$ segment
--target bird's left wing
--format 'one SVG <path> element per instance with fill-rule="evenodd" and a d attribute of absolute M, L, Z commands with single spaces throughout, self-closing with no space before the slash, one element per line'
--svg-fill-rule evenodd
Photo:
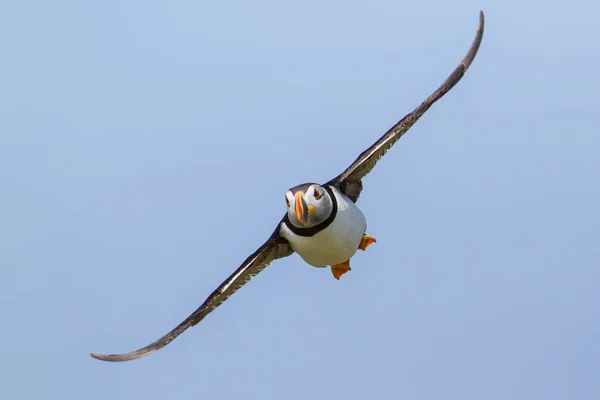
<path fill-rule="evenodd" d="M 362 189 L 362 184 L 361 179 L 370 172 L 377 162 L 417 121 L 432 105 L 449 91 L 460 81 L 464 74 L 471 64 L 477 53 L 482 40 L 484 29 L 484 14 L 480 10 L 479 23 L 475 37 L 469 50 L 461 62 L 439 88 L 426 99 L 415 109 L 399 121 L 386 132 L 381 138 L 365 151 L 341 174 L 327 183 L 337 187 L 352 200 L 356 202 Z"/>
<path fill-rule="evenodd" d="M 129 353 L 105 355 L 91 353 L 92 357 L 104 361 L 119 362 L 133 360 L 143 357 L 160 349 L 166 346 L 187 329 L 195 325 L 226 300 L 241 287 L 273 261 L 291 255 L 293 251 L 287 240 L 280 236 L 279 231 L 281 222 L 270 237 L 262 246 L 246 259 L 238 269 L 213 292 L 198 309 L 171 331 L 156 341 L 138 350 Z"/>

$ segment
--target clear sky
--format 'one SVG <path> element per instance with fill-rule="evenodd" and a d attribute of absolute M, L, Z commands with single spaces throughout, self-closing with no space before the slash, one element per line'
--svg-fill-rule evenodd
<path fill-rule="evenodd" d="M 4 399 L 372 399 L 600 399 L 600 233 L 600 80 L 600 8 L 597 1 L 368 1 L 213 1 L 4 1 L 0 5 L 0 266 L 0 397 Z M 462 81 L 412 128 L 366 178 L 359 204 L 378 243 L 352 258 L 352 271 L 336 282 L 329 270 L 311 268 L 296 255 L 274 263 L 203 321 L 162 350 L 138 361 L 117 364 L 93 360 L 88 353 L 128 352 L 153 341 L 185 318 L 269 235 L 285 211 L 284 194 L 288 188 L 307 181 L 324 182 L 341 172 L 359 153 L 433 91 L 460 61 L 474 38 L 480 8 L 486 13 L 486 30 L 480 52 Z"/>

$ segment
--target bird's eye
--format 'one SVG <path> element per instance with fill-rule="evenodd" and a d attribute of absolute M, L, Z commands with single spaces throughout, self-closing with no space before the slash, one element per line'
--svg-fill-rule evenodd
<path fill-rule="evenodd" d="M 289 199 L 288 199 L 286 195 L 285 199 L 287 207 L 291 206 L 290 205 Z"/>
<path fill-rule="evenodd" d="M 321 198 L 322 196 L 322 195 L 319 190 L 315 188 L 314 191 L 314 198 L 317 200 Z"/>

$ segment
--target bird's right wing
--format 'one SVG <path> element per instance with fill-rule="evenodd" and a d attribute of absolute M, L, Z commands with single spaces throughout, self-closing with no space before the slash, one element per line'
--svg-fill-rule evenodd
<path fill-rule="evenodd" d="M 176 327 L 164 336 L 152 343 L 138 350 L 129 353 L 104 355 L 92 353 L 92 357 L 104 361 L 119 362 L 133 360 L 143 357 L 160 349 L 166 346 L 187 329 L 195 325 L 227 299 L 254 276 L 264 269 L 274 260 L 292 255 L 293 251 L 287 240 L 280 236 L 279 232 L 281 224 L 280 222 L 276 229 L 267 241 L 257 250 L 245 260 L 239 268 L 212 293 L 198 309 Z"/>

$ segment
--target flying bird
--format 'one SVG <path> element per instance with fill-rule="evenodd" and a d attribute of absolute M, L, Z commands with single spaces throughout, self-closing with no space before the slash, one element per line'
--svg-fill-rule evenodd
<path fill-rule="evenodd" d="M 266 242 L 252 254 L 187 318 L 163 337 L 140 349 L 129 353 L 104 355 L 91 353 L 92 357 L 100 360 L 118 362 L 141 358 L 166 346 L 187 329 L 197 324 L 252 278 L 275 260 L 286 257 L 296 252 L 307 263 L 315 267 L 330 267 L 334 277 L 338 279 L 350 269 L 350 260 L 358 249 L 364 250 L 376 240 L 366 233 L 366 218 L 356 204 L 362 190 L 362 180 L 373 168 L 377 162 L 417 121 L 431 106 L 459 82 L 477 54 L 484 33 L 484 15 L 481 10 L 475 38 L 465 57 L 438 89 L 413 110 L 388 130 L 383 136 L 367 149 L 342 173 L 324 184 L 306 183 L 294 187 L 285 192 L 286 213 Z"/>

